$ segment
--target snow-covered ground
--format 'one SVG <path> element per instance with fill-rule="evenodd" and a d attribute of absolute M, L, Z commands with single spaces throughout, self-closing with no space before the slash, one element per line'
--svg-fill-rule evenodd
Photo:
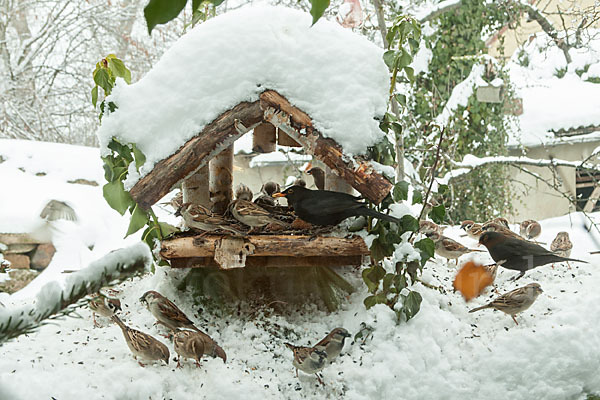
<path fill-rule="evenodd" d="M 228 359 L 225 364 L 219 359 L 205 359 L 199 369 L 190 363 L 177 370 L 173 361 L 168 366 L 156 364 L 141 368 L 133 358 L 118 327 L 99 317 L 103 327 L 94 328 L 90 310 L 83 308 L 77 312 L 81 318 L 66 318 L 45 326 L 33 333 L 0 346 L 0 400 L 54 398 L 64 400 L 85 398 L 118 399 L 279 399 L 330 398 L 363 399 L 475 398 L 546 399 L 584 398 L 590 393 L 600 393 L 600 291 L 600 261 L 587 253 L 600 248 L 600 235 L 585 232 L 583 218 L 579 213 L 543 221 L 540 241 L 550 243 L 558 231 L 568 231 L 574 244 L 573 257 L 588 260 L 590 264 L 572 263 L 572 269 L 562 264 L 537 268 L 515 283 L 509 280 L 516 272 L 501 269 L 496 280 L 498 291 L 504 292 L 531 282 L 540 282 L 544 292 L 529 310 L 518 316 L 518 326 L 505 314 L 488 309 L 469 315 L 468 310 L 487 301 L 494 296 L 490 289 L 469 304 L 450 288 L 457 267 L 440 259 L 426 265 L 423 276 L 424 282 L 444 287 L 443 292 L 416 285 L 424 299 L 419 314 L 407 323 L 396 323 L 396 315 L 384 305 L 365 310 L 362 301 L 367 294 L 358 271 L 347 270 L 343 273 L 358 289 L 337 312 L 327 313 L 310 304 L 279 314 L 262 315 L 245 311 L 229 314 L 198 303 L 190 293 L 177 290 L 176 285 L 187 271 L 159 267 L 155 273 L 133 279 L 118 286 L 123 307 L 123 320 L 131 326 L 149 333 L 163 341 L 175 355 L 172 345 L 158 335 L 165 331 L 153 326 L 154 318 L 138 301 L 146 290 L 157 290 L 175 302 L 225 349 Z M 365 325 L 373 330 L 366 339 L 348 340 L 341 356 L 322 372 L 326 386 L 319 386 L 314 376 L 301 373 L 296 379 L 292 362 L 292 353 L 282 343 L 313 344 L 338 325 L 344 327 L 354 335 Z M 122 240 L 126 224 L 117 213 L 102 207 L 101 186 L 87 198 L 97 204 L 96 208 L 77 208 L 83 222 L 98 212 L 110 219 L 103 224 L 91 223 L 80 228 L 93 237 L 106 228 L 112 248 L 124 247 L 132 242 Z M 474 241 L 462 237 L 458 227 L 449 227 L 445 234 L 473 247 Z M 32 219 L 37 215 L 14 204 L 13 214 Z M 23 301 L 18 295 L 0 299 L 8 308 Z M 472 257 L 487 261 L 487 253 L 462 257 L 461 263 Z M 0 177 L 9 176 L 7 162 L 0 164 Z M 81 241 L 73 243 L 70 252 L 87 245 Z M 86 165 L 87 158 L 81 161 L 81 170 L 97 168 Z M 66 179 L 47 173 L 42 179 Z M 59 158 L 69 159 L 68 145 Z M 24 185 L 32 185 L 32 179 L 21 177 Z M 18 191 L 21 181 L 12 181 Z M 58 248 L 57 256 L 69 248 Z M 29 163 L 22 166 L 28 172 Z"/>

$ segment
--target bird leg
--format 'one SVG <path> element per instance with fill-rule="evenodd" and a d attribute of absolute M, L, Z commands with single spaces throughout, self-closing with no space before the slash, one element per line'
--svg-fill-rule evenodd
<path fill-rule="evenodd" d="M 195 361 L 195 365 L 199 368 L 201 367 L 200 361 L 198 359 Z"/>
<path fill-rule="evenodd" d="M 318 381 L 321 385 L 325 386 L 324 382 L 323 381 L 319 376 L 318 373 L 315 373 L 316 376 Z"/>
<path fill-rule="evenodd" d="M 568 261 L 566 261 L 566 263 L 568 267 L 569 270 L 572 269 Z"/>
<path fill-rule="evenodd" d="M 296 367 L 295 372 L 296 372 L 296 376 L 298 379 L 298 370 Z"/>
<path fill-rule="evenodd" d="M 180 362 L 181 356 L 178 356 L 177 361 L 176 369 L 177 368 L 182 368 L 182 366 Z"/>
<path fill-rule="evenodd" d="M 517 276 L 512 278 L 511 280 L 516 281 L 523 277 L 525 275 L 525 271 L 523 271 Z"/>
<path fill-rule="evenodd" d="M 515 317 L 515 315 L 511 315 L 512 318 L 516 325 L 519 325 Z"/>
<path fill-rule="evenodd" d="M 93 321 L 94 325 L 96 328 L 100 328 L 101 326 L 97 321 L 96 319 L 96 315 L 94 311 L 93 313 Z"/>

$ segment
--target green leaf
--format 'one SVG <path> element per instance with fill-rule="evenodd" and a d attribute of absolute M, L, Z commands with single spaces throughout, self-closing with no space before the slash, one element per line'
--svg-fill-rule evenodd
<path fill-rule="evenodd" d="M 419 223 L 418 223 L 417 219 L 410 215 L 404 215 L 401 219 L 402 223 L 402 227 L 404 231 L 411 231 L 415 232 L 418 231 L 419 227 Z"/>
<path fill-rule="evenodd" d="M 430 213 L 430 216 L 433 221 L 437 224 L 441 224 L 443 222 L 446 212 L 445 213 L 445 208 L 444 206 L 440 204 L 441 205 L 435 206 L 433 207 Z"/>
<path fill-rule="evenodd" d="M 310 13 L 313 17 L 312 24 L 313 25 L 319 20 L 324 13 L 328 6 L 329 6 L 330 2 L 329 0 L 311 0 L 311 8 Z"/>
<path fill-rule="evenodd" d="M 395 97 L 396 101 L 403 106 L 406 107 L 406 96 L 403 94 L 396 94 Z"/>
<path fill-rule="evenodd" d="M 442 195 L 448 192 L 449 188 L 448 189 L 448 185 L 440 184 L 438 187 L 438 191 L 437 189 L 438 194 Z"/>
<path fill-rule="evenodd" d="M 371 282 L 376 283 L 379 285 L 379 281 L 385 276 L 386 272 L 384 268 L 379 264 L 377 264 L 372 267 L 370 272 L 367 275 L 367 276 Z"/>
<path fill-rule="evenodd" d="M 98 85 L 95 85 L 91 92 L 92 99 L 92 103 L 95 108 L 97 104 L 98 94 Z"/>
<path fill-rule="evenodd" d="M 393 282 L 394 286 L 397 290 L 398 293 L 403 289 L 407 287 L 407 281 L 406 276 L 398 274 L 400 275 L 395 275 Z M 398 265 L 403 263 L 399 262 L 397 263 L 397 267 Z"/>
<path fill-rule="evenodd" d="M 414 81 L 414 69 L 411 67 L 406 66 L 405 68 L 404 66 L 404 70 L 405 72 L 407 77 L 411 82 Z"/>
<path fill-rule="evenodd" d="M 421 204 L 422 204 L 423 200 L 423 196 L 421 191 L 417 190 L 414 190 L 413 192 L 412 203 L 413 205 L 418 203 Z"/>
<path fill-rule="evenodd" d="M 389 50 L 384 53 L 383 57 L 384 63 L 389 67 L 390 71 L 394 70 L 394 69 L 396 65 L 396 61 L 398 57 L 398 52 L 394 50 Z"/>
<path fill-rule="evenodd" d="M 166 238 L 171 235 L 175 233 L 181 231 L 176 227 L 174 226 L 164 222 L 160 222 L 158 223 L 160 230 L 160 234 L 162 239 Z"/>
<path fill-rule="evenodd" d="M 147 24 L 149 35 L 156 25 L 166 23 L 177 17 L 186 4 L 188 0 L 150 0 L 148 4 L 144 9 L 144 14 Z"/>
<path fill-rule="evenodd" d="M 403 305 L 402 309 L 408 321 L 415 316 L 419 312 L 422 299 L 421 295 L 415 291 L 411 291 L 408 295 L 403 298 Z"/>
<path fill-rule="evenodd" d="M 434 257 L 435 249 L 435 244 L 430 238 L 425 238 L 416 242 L 413 246 L 420 251 L 421 257 L 421 265 L 424 265 L 427 260 Z"/>
<path fill-rule="evenodd" d="M 131 154 L 132 150 L 127 146 L 124 145 L 120 143 L 113 137 L 111 141 L 108 145 L 107 147 L 115 152 L 124 159 L 126 160 L 127 164 L 127 165 L 133 161 L 133 158 Z"/>
<path fill-rule="evenodd" d="M 135 144 L 132 144 L 132 149 L 135 160 L 136 168 L 139 173 L 139 168 L 145 163 L 146 159 L 145 155 L 139 150 Z"/>
<path fill-rule="evenodd" d="M 368 309 L 369 309 L 375 305 L 378 304 L 378 300 L 377 296 L 373 295 L 366 297 L 363 302 L 367 310 Z"/>
<path fill-rule="evenodd" d="M 129 69 L 127 69 L 123 62 L 119 59 L 113 57 L 108 59 L 109 68 L 114 75 L 123 78 L 129 85 L 131 82 L 131 73 Z"/>
<path fill-rule="evenodd" d="M 132 205 L 133 205 L 133 201 L 129 193 L 125 191 L 124 187 L 123 182 L 119 180 L 114 180 L 116 181 L 110 182 L 103 186 L 103 195 L 108 204 L 122 215 L 124 215 L 125 211 Z"/>
<path fill-rule="evenodd" d="M 93 76 L 94 82 L 104 90 L 106 95 L 110 94 L 113 87 L 113 83 L 109 74 L 108 70 L 103 68 L 95 70 Z"/>
<path fill-rule="evenodd" d="M 367 268 L 362 271 L 362 276 L 363 280 L 367 286 L 369 292 L 374 293 L 377 289 L 379 285 L 377 281 L 377 283 L 372 281 L 371 280 L 368 276 L 371 272 L 373 268 L 372 267 L 368 268 Z"/>
<path fill-rule="evenodd" d="M 402 53 L 398 61 L 397 67 L 401 68 L 406 67 L 412 62 L 412 57 L 407 51 L 403 50 L 402 49 Z"/>
<path fill-rule="evenodd" d="M 215 7 L 223 3 L 224 0 L 209 0 Z"/>
<path fill-rule="evenodd" d="M 383 281 L 383 292 L 388 292 L 391 286 L 396 275 L 392 273 L 388 273 L 384 276 Z"/>
<path fill-rule="evenodd" d="M 127 232 L 125 236 L 126 237 L 136 232 L 142 228 L 147 224 L 149 220 L 147 212 L 142 209 L 138 204 L 135 204 L 135 207 L 131 216 L 130 223 Z"/>
<path fill-rule="evenodd" d="M 408 182 L 404 181 L 402 181 L 397 183 L 394 187 L 393 192 L 393 197 L 394 201 L 398 202 L 400 201 L 407 200 L 408 198 L 408 190 L 409 186 Z"/>

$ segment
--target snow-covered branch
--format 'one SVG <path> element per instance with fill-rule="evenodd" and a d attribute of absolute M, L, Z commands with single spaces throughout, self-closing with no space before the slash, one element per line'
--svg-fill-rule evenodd
<path fill-rule="evenodd" d="M 0 308 L 0 345 L 4 342 L 30 332 L 44 324 L 44 320 L 73 312 L 73 305 L 88 295 L 97 292 L 100 288 L 126 279 L 137 273 L 149 270 L 152 263 L 152 256 L 148 247 L 143 242 L 130 247 L 113 251 L 102 258 L 93 262 L 86 268 L 70 275 L 63 288 L 56 282 L 50 282 L 43 286 L 35 301 L 20 307 L 6 308 Z"/>

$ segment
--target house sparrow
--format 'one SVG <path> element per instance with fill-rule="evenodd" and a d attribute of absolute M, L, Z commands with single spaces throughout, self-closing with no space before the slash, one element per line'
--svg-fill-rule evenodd
<path fill-rule="evenodd" d="M 499 224 L 503 226 L 508 229 L 510 229 L 510 227 L 509 223 L 507 219 L 503 217 L 498 217 L 488 221 L 481 225 L 485 225 L 489 223 L 494 223 Z"/>
<path fill-rule="evenodd" d="M 72 207 L 66 203 L 61 201 L 55 200 L 50 200 L 43 209 L 40 214 L 41 218 L 47 221 L 54 221 L 59 220 L 76 221 L 78 220 L 77 215 Z"/>
<path fill-rule="evenodd" d="M 451 259 L 455 259 L 458 265 L 458 258 L 463 255 L 472 252 L 480 252 L 483 250 L 475 249 L 470 249 L 464 246 L 458 242 L 452 239 L 434 232 L 427 235 L 430 239 L 434 241 L 435 245 L 435 252 L 439 255 L 448 259 L 448 261 Z"/>
<path fill-rule="evenodd" d="M 318 350 L 325 352 L 327 356 L 327 361 L 332 362 L 341 352 L 344 345 L 345 339 L 351 336 L 347 330 L 343 328 L 335 328 L 323 339 L 317 343 L 314 347 L 317 351 Z"/>
<path fill-rule="evenodd" d="M 555 254 L 534 243 L 521 239 L 506 236 L 500 233 L 488 231 L 482 234 L 478 243 L 485 245 L 494 261 L 503 267 L 521 272 L 516 279 L 521 278 L 527 271 L 536 267 L 555 262 L 570 261 L 586 262 L 580 260 L 562 257 Z"/>
<path fill-rule="evenodd" d="M 305 180 L 301 178 L 299 178 L 295 180 L 294 185 L 305 187 L 307 185 Z"/>
<path fill-rule="evenodd" d="M 155 291 L 146 291 L 139 300 L 152 314 L 156 318 L 158 323 L 162 324 L 170 330 L 174 330 L 178 328 L 186 328 L 196 330 L 198 330 L 190 319 L 172 302 L 162 295 Z"/>
<path fill-rule="evenodd" d="M 126 325 L 114 314 L 111 318 L 121 329 L 127 344 L 136 359 L 138 357 L 150 361 L 163 360 L 168 364 L 170 354 L 168 348 L 161 342 L 149 335 L 140 331 L 131 328 Z M 146 366 L 139 361 L 138 361 L 139 366 Z"/>
<path fill-rule="evenodd" d="M 541 235 L 541 225 L 537 221 L 533 220 L 525 220 L 520 225 L 520 235 L 524 237 L 529 240 L 534 240 Z"/>
<path fill-rule="evenodd" d="M 505 236 L 511 237 L 516 239 L 526 241 L 523 237 L 514 232 L 500 223 L 494 222 L 487 222 L 482 225 L 482 231 L 485 232 L 489 231 L 492 232 L 496 232 L 504 235 Z"/>
<path fill-rule="evenodd" d="M 482 225 L 475 222 L 471 220 L 467 220 L 462 222 L 461 227 L 467 234 L 467 236 L 473 239 L 478 240 L 483 231 L 482 229 Z"/>
<path fill-rule="evenodd" d="M 252 193 L 246 185 L 240 184 L 236 190 L 236 199 L 230 204 L 229 208 L 231 213 L 235 219 L 244 224 L 249 226 L 253 229 L 257 227 L 262 227 L 270 224 L 274 224 L 289 227 L 289 224 L 286 223 L 275 218 L 266 210 L 256 204 L 252 203 Z"/>
<path fill-rule="evenodd" d="M 573 245 L 569 238 L 569 234 L 563 231 L 558 233 L 555 239 L 551 242 L 550 250 L 556 254 L 562 257 L 570 257 L 571 252 Z"/>
<path fill-rule="evenodd" d="M 188 203 L 184 203 L 180 208 L 176 214 L 182 216 L 187 227 L 208 232 L 214 232 L 219 230 L 231 232 L 236 235 L 245 235 L 242 231 L 233 227 L 231 222 L 221 216 L 214 214 L 206 208 L 200 205 Z"/>
<path fill-rule="evenodd" d="M 185 358 L 195 358 L 198 364 L 203 354 L 214 358 L 218 357 L 222 359 L 225 364 L 227 357 L 224 351 L 210 336 L 200 330 L 181 329 L 181 328 L 174 331 L 171 336 L 173 337 L 175 349 L 177 353 Z"/>
<path fill-rule="evenodd" d="M 181 367 L 180 361 L 181 357 L 186 358 L 192 358 L 196 360 L 196 366 L 200 368 L 200 360 L 204 353 L 204 342 L 201 336 L 197 332 L 188 330 L 178 330 L 173 333 L 173 340 L 175 352 L 178 354 L 177 367 Z"/>
<path fill-rule="evenodd" d="M 369 209 L 365 204 L 358 201 L 361 198 L 344 193 L 325 190 L 312 190 L 304 188 L 300 186 L 293 186 L 280 193 L 273 194 L 274 197 L 286 197 L 289 203 L 293 208 L 297 216 L 303 220 L 312 224 L 324 226 L 331 225 L 336 225 L 345 219 L 354 216 L 369 216 L 399 224 L 402 222 L 397 218 Z"/>
<path fill-rule="evenodd" d="M 489 265 L 485 265 L 483 266 L 486 271 L 491 276 L 492 280 L 492 283 L 495 279 L 497 274 L 498 266 L 498 264 L 491 264 Z"/>
<path fill-rule="evenodd" d="M 183 205 L 183 192 L 179 191 L 169 202 L 165 203 L 160 203 L 162 204 L 166 204 L 170 206 L 175 210 L 180 210 Z"/>
<path fill-rule="evenodd" d="M 317 373 L 323 369 L 327 360 L 327 354 L 320 350 L 310 347 L 295 346 L 289 343 L 284 344 L 293 351 L 294 357 L 293 364 L 296 369 L 296 376 L 298 376 L 298 369 L 308 374 L 315 374 L 319 383 L 324 384 L 323 382 Z"/>
<path fill-rule="evenodd" d="M 305 172 L 313 177 L 314 183 L 318 190 L 324 190 L 325 188 L 325 174 L 324 170 L 318 167 L 314 167 L 313 168 L 311 164 L 309 164 L 308 168 Z"/>
<path fill-rule="evenodd" d="M 442 234 L 443 229 L 438 225 L 431 221 L 421 220 L 419 222 L 419 232 L 420 232 L 426 235 L 430 233 L 436 232 L 440 234 Z"/>
<path fill-rule="evenodd" d="M 97 295 L 89 301 L 88 306 L 93 312 L 93 320 L 94 326 L 99 327 L 99 325 L 96 320 L 96 313 L 104 317 L 109 318 L 116 314 L 117 311 L 121 311 L 121 303 L 119 299 L 109 298 L 102 295 Z"/>
<path fill-rule="evenodd" d="M 254 203 L 262 207 L 265 206 L 271 206 L 271 207 L 276 205 L 276 200 L 272 196 L 272 194 L 280 191 L 280 184 L 273 182 L 267 182 L 262 185 L 260 194 L 254 201 Z"/>
<path fill-rule="evenodd" d="M 514 322 L 518 325 L 515 315 L 529 308 L 543 291 L 538 283 L 531 283 L 523 287 L 518 288 L 502 295 L 495 299 L 491 302 L 483 306 L 475 308 L 469 311 L 469 313 L 475 312 L 487 308 L 493 308 L 503 312 L 511 316 Z"/>
<path fill-rule="evenodd" d="M 224 351 L 210 336 L 198 329 L 188 317 L 172 302 L 162 295 L 155 291 L 147 291 L 139 300 L 144 304 L 157 320 L 161 324 L 167 327 L 169 330 L 174 331 L 179 328 L 190 329 L 197 332 L 203 338 L 204 344 L 204 353 L 213 357 L 219 357 L 226 361 L 226 355 Z"/>

